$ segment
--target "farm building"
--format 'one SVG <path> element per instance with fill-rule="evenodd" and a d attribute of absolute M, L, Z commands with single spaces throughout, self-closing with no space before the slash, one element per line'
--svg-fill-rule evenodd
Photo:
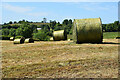
<path fill-rule="evenodd" d="M 37 28 L 37 30 L 41 30 L 41 28 Z"/>

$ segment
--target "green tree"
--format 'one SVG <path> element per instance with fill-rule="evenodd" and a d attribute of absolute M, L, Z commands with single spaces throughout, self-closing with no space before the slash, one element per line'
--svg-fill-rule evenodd
<path fill-rule="evenodd" d="M 106 24 L 102 24 L 102 27 L 103 31 L 106 31 Z"/>
<path fill-rule="evenodd" d="M 114 31 L 118 31 L 119 21 L 115 21 L 114 24 L 113 32 Z"/>
<path fill-rule="evenodd" d="M 68 23 L 68 19 L 66 19 L 63 21 L 63 25 L 67 25 Z"/>
<path fill-rule="evenodd" d="M 7 25 L 7 23 L 4 23 L 4 25 Z"/>
<path fill-rule="evenodd" d="M 12 24 L 12 21 L 10 21 L 9 24 Z"/>
<path fill-rule="evenodd" d="M 38 39 L 41 41 L 45 41 L 49 40 L 49 36 L 47 36 L 47 35 L 44 31 L 40 30 L 40 31 L 37 32 L 39 33 L 34 33 L 33 38 Z"/>
<path fill-rule="evenodd" d="M 15 24 L 18 22 L 14 21 L 14 25 Z"/>
<path fill-rule="evenodd" d="M 56 24 L 56 21 L 50 21 L 50 28 L 54 29 Z"/>
<path fill-rule="evenodd" d="M 30 25 L 32 28 L 33 33 L 37 33 L 38 32 L 37 27 L 37 25 L 32 25 L 34 24 Z"/>
<path fill-rule="evenodd" d="M 17 29 L 17 28 L 21 26 L 19 25 L 12 25 L 11 28 Z"/>
<path fill-rule="evenodd" d="M 17 22 L 21 24 L 29 23 L 23 19 L 24 20 Z"/>
<path fill-rule="evenodd" d="M 17 22 L 21 24 L 23 22 L 21 21 Z"/>
<path fill-rule="evenodd" d="M 72 35 L 73 31 L 71 28 L 69 34 Z"/>
<path fill-rule="evenodd" d="M 18 27 L 20 28 L 17 28 L 16 33 L 17 36 L 22 36 L 22 32 L 23 32 L 22 28 Z"/>
<path fill-rule="evenodd" d="M 9 29 L 7 28 L 3 29 L 2 30 L 2 35 L 9 35 Z"/>
<path fill-rule="evenodd" d="M 109 23 L 111 24 L 107 24 L 106 27 L 106 31 L 108 32 L 112 32 L 113 31 L 113 27 L 114 27 L 113 23 Z"/>
<path fill-rule="evenodd" d="M 60 26 L 56 26 L 54 29 L 55 31 L 60 30 L 61 30 Z"/>
<path fill-rule="evenodd" d="M 16 29 L 12 28 L 9 30 L 9 36 L 15 36 L 16 32 Z"/>
<path fill-rule="evenodd" d="M 68 24 L 72 24 L 72 21 L 71 18 L 68 22 Z"/>
<path fill-rule="evenodd" d="M 118 25 L 118 30 L 120 33 L 120 22 Z"/>
<path fill-rule="evenodd" d="M 62 26 L 65 31 L 66 29 L 67 34 L 71 34 L 70 29 L 71 31 L 72 25 L 72 20 L 70 18 L 69 22 L 66 18 L 63 22 L 63 25 Z"/>
<path fill-rule="evenodd" d="M 22 24 L 16 31 L 16 34 L 22 36 L 26 38 L 28 38 L 32 37 L 33 30 L 31 26 L 30 25 L 25 23 L 26 24 Z"/>

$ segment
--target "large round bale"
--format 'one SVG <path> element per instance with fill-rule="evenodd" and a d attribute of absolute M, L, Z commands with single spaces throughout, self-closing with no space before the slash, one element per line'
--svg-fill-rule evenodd
<path fill-rule="evenodd" d="M 99 18 L 91 18 L 87 19 L 74 19 L 73 35 L 73 41 L 77 43 L 101 43 L 103 38 L 102 25 L 101 19 Z"/>
<path fill-rule="evenodd" d="M 14 41 L 15 38 L 14 37 L 10 37 L 10 41 Z"/>
<path fill-rule="evenodd" d="M 58 31 L 54 31 L 53 33 L 53 37 L 54 41 L 67 40 L 67 34 L 65 30 L 60 30 Z"/>
<path fill-rule="evenodd" d="M 24 43 L 25 39 L 24 37 L 23 37 L 19 39 L 15 39 L 14 42 L 14 44 L 20 44 Z"/>
<path fill-rule="evenodd" d="M 24 42 L 27 43 L 34 43 L 34 40 L 31 38 L 27 38 L 27 40 L 26 38 Z"/>

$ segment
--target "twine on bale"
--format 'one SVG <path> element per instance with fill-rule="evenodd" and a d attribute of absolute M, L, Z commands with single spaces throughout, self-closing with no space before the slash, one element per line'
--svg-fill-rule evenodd
<path fill-rule="evenodd" d="M 54 41 L 67 40 L 67 34 L 65 30 L 60 30 L 58 31 L 54 31 L 53 33 L 53 37 Z"/>
<path fill-rule="evenodd" d="M 103 36 L 102 27 L 102 23 L 100 18 L 91 18 L 87 19 L 74 19 L 73 35 L 73 41 L 77 43 L 102 43 Z"/>

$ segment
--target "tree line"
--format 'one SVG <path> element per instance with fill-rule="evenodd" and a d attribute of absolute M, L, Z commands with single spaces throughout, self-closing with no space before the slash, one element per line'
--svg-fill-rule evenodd
<path fill-rule="evenodd" d="M 4 23 L 1 28 L 0 30 L 2 33 L 2 37 L 6 37 L 7 36 L 11 37 L 12 36 L 16 37 L 20 37 L 22 36 L 26 38 L 33 38 L 41 40 L 49 40 L 49 38 L 53 36 L 53 31 L 65 29 L 63 30 L 66 30 L 68 34 L 72 34 L 72 28 L 71 30 L 72 26 L 72 20 L 65 19 L 62 23 L 62 24 L 59 22 L 54 21 L 56 20 L 52 21 L 51 19 L 49 23 L 43 23 L 46 21 L 36 22 L 31 22 L 24 20 L 18 22 L 14 21 L 15 22 L 10 21 L 9 23 Z M 41 28 L 41 30 L 37 30 L 37 28 Z"/>
<path fill-rule="evenodd" d="M 32 38 L 40 40 L 49 40 L 49 38 L 53 36 L 53 31 L 65 29 L 63 30 L 66 30 L 67 34 L 70 34 L 71 36 L 72 32 L 73 22 L 71 19 L 67 20 L 69 19 L 64 19 L 62 23 L 50 20 L 50 22 L 48 23 L 44 22 L 46 21 L 36 22 L 31 22 L 24 20 L 16 22 L 15 20 L 14 22 L 10 21 L 9 23 L 4 23 L 1 28 L 0 31 L 1 33 L 2 31 L 2 37 L 7 37 L 5 36 L 10 37 L 12 36 L 17 37 L 22 36 L 26 38 Z M 120 26 L 119 21 L 115 21 L 114 23 L 106 24 L 102 24 L 102 28 L 104 32 L 115 32 L 120 31 Z M 37 28 L 39 28 L 42 30 L 37 30 Z M 45 17 L 44 20 L 46 20 Z"/>
<path fill-rule="evenodd" d="M 115 21 L 114 23 L 104 24 L 102 24 L 102 28 L 104 32 L 116 32 L 120 31 L 120 25 L 119 21 Z"/>

